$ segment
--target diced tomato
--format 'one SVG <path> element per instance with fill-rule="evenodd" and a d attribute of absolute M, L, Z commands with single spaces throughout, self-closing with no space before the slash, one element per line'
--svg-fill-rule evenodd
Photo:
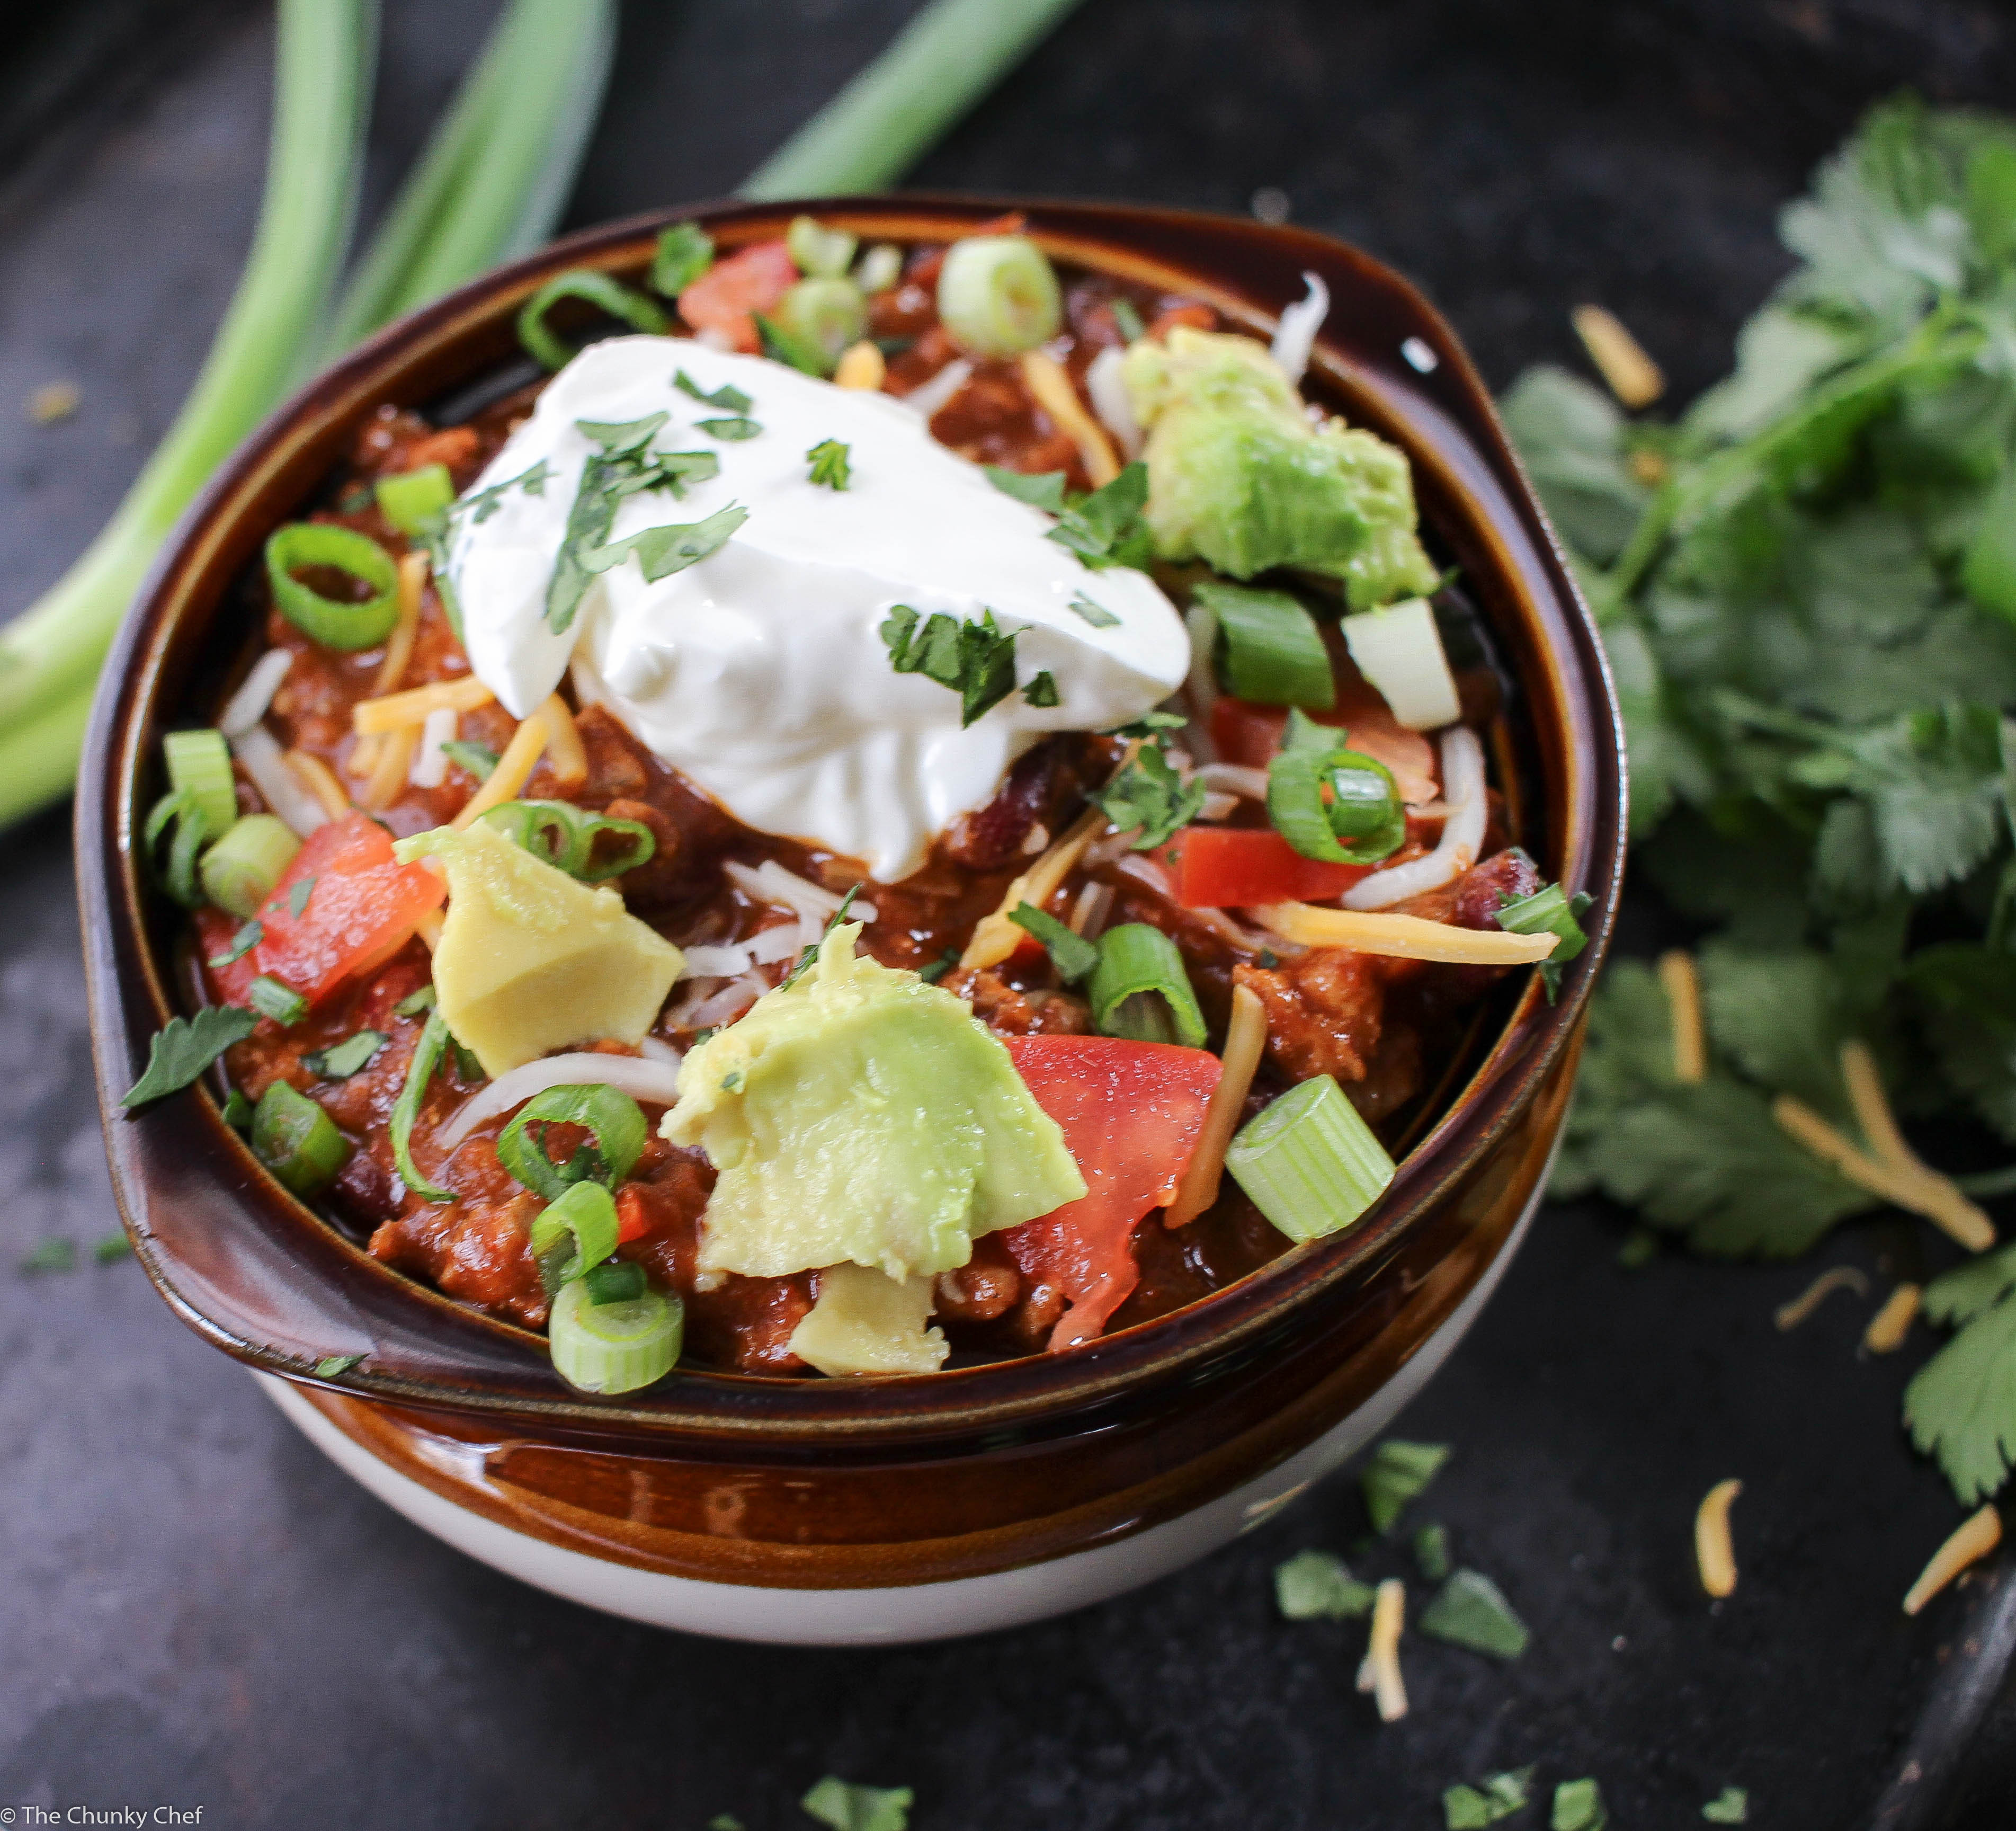
<path fill-rule="evenodd" d="M 627 1184 L 616 1190 L 614 1203 L 618 1221 L 617 1242 L 621 1245 L 643 1237 L 650 1230 L 650 1218 L 643 1192 L 634 1184 Z"/>
<path fill-rule="evenodd" d="M 783 240 L 760 242 L 719 261 L 680 293 L 677 301 L 680 315 L 693 330 L 713 330 L 728 338 L 736 349 L 749 354 L 760 354 L 761 343 L 753 313 L 772 312 L 800 275 Z"/>
<path fill-rule="evenodd" d="M 242 925 L 240 919 L 219 908 L 205 906 L 196 913 L 200 955 L 207 969 L 213 995 L 218 1001 L 243 1006 L 247 1004 L 249 986 L 258 971 L 250 953 L 221 967 L 207 964 L 230 951 L 233 939 Z"/>
<path fill-rule="evenodd" d="M 1334 899 L 1375 868 L 1304 858 L 1273 828 L 1239 829 L 1196 826 L 1184 829 L 1153 855 L 1170 867 L 1175 880 L 1174 899 L 1183 906 L 1194 908 L 1240 907 L 1285 901 L 1320 902 Z"/>
<path fill-rule="evenodd" d="M 1309 715 L 1316 723 L 1345 728 L 1352 747 L 1383 764 L 1392 773 L 1403 801 L 1416 804 L 1435 799 L 1438 791 L 1435 749 L 1422 734 L 1399 726 L 1377 691 L 1361 679 L 1348 677 L 1340 679 L 1337 705 L 1331 709 Z M 1226 762 L 1264 768 L 1279 747 L 1287 715 L 1284 708 L 1260 706 L 1227 695 L 1215 702 L 1211 719 L 1211 737 L 1221 758 Z"/>
<path fill-rule="evenodd" d="M 1039 1104 L 1058 1125 L 1088 1186 L 1088 1195 L 1050 1213 L 1004 1231 L 1001 1240 L 1024 1275 L 1061 1286 L 1071 1305 L 1056 1324 L 1048 1346 L 1054 1351 L 1095 1338 L 1135 1287 L 1139 1273 L 1131 1249 L 1134 1229 L 1150 1209 L 1171 1200 L 1198 1137 L 1222 1064 L 1208 1051 L 1103 1037 L 1032 1036 L 1004 1039 L 1016 1067 Z"/>
<path fill-rule="evenodd" d="M 381 964 L 411 937 L 421 918 L 441 905 L 446 894 L 444 880 L 424 865 L 396 863 L 389 834 L 367 815 L 355 813 L 311 834 L 258 915 L 264 935 L 250 953 L 231 968 L 212 969 L 227 997 L 234 996 L 257 974 L 268 974 L 316 1004 L 346 980 Z M 225 916 L 200 925 L 210 952 L 221 952 L 238 925 Z M 312 880 L 297 915 L 293 910 L 295 886 Z"/>

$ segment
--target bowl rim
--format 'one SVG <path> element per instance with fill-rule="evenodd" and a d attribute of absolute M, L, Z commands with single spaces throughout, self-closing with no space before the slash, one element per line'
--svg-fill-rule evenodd
<path fill-rule="evenodd" d="M 905 193 L 801 201 L 704 203 L 653 211 L 581 232 L 488 274 L 383 330 L 282 405 L 221 467 L 166 544 L 128 615 L 100 682 L 80 770 L 75 830 L 96 1076 L 117 1200 L 147 1274 L 182 1319 L 228 1353 L 268 1371 L 333 1389 L 463 1413 L 502 1411 L 531 1423 L 662 1447 L 704 1441 L 812 1445 L 933 1439 L 976 1429 L 1038 1429 L 1169 1384 L 1211 1378 L 1283 1338 L 1326 1292 L 1371 1276 L 1522 1116 L 1578 1033 L 1589 990 L 1609 943 L 1622 877 L 1626 804 L 1622 714 L 1593 619 L 1481 380 L 1450 327 L 1406 280 L 1358 249 L 1302 229 L 1179 210 L 1064 200 Z M 926 242 L 1014 211 L 1055 258 L 1150 280 L 1204 299 L 1262 335 L 1316 273 L 1353 319 L 1355 341 L 1377 334 L 1381 357 L 1319 333 L 1311 369 L 1366 423 L 1406 445 L 1420 492 L 1459 508 L 1521 613 L 1532 722 L 1565 770 L 1555 869 L 1591 897 L 1588 949 L 1564 971 L 1558 1002 L 1546 1005 L 1534 975 L 1465 1085 L 1410 1152 L 1370 1220 L 1327 1239 L 1297 1246 L 1205 1299 L 1072 1350 L 915 1376 L 821 1382 L 692 1370 L 620 1401 L 576 1395 L 524 1346 L 529 1333 L 485 1317 L 368 1254 L 271 1179 L 207 1093 L 173 1097 L 128 1119 L 116 1102 L 145 1059 L 146 1038 L 177 1010 L 131 844 L 158 715 L 174 709 L 171 647 L 199 647 L 213 622 L 229 618 L 248 524 L 262 538 L 327 471 L 327 453 L 298 481 L 306 455 L 387 399 L 413 405 L 449 392 L 411 393 L 413 378 L 481 351 L 544 282 L 569 266 L 638 272 L 662 228 L 698 221 L 727 249 L 779 234 L 792 215 L 809 209 L 869 239 Z M 290 1293 L 340 1341 L 367 1327 L 394 1330 L 405 1355 L 323 1377 L 301 1346 L 301 1310 L 214 1316 L 215 1289 L 153 1224 L 153 1202 L 185 1193 L 193 1178 L 222 1204 L 205 1213 L 265 1231 L 299 1273 Z M 494 357 L 464 367 L 464 383 L 498 366 Z"/>

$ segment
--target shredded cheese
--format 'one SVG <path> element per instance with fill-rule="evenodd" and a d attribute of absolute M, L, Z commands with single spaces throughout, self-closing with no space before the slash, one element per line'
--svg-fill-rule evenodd
<path fill-rule="evenodd" d="M 1841 1045 L 1841 1066 L 1856 1122 L 1876 1159 L 1888 1169 L 1919 1186 L 1931 1209 L 1924 1212 L 1964 1245 L 1978 1240 L 1978 1251 L 1994 1242 L 1995 1228 L 1985 1212 L 1967 1198 L 1952 1180 L 1923 1162 L 1905 1141 L 1886 1097 L 1872 1051 L 1860 1039 L 1852 1039 Z"/>
<path fill-rule="evenodd" d="M 1985 1215 L 1955 1189 L 1949 1200 L 1927 1179 L 1913 1177 L 1876 1160 L 1794 1096 L 1782 1094 L 1773 1101 L 1773 1116 L 1783 1130 L 1845 1176 L 1882 1199 L 1929 1219 L 1969 1249 L 1978 1252 L 1995 1243 L 1995 1230 Z"/>
<path fill-rule="evenodd" d="M 1627 408 L 1636 410 L 1649 405 L 1665 392 L 1664 374 L 1618 319 L 1602 307 L 1586 304 L 1573 310 L 1571 320 L 1591 359 L 1617 398 Z"/>
<path fill-rule="evenodd" d="M 1398 1658 L 1399 1643 L 1404 1624 L 1405 1588 L 1400 1579 L 1390 1578 L 1382 1580 L 1377 1588 L 1366 1654 L 1358 1674 L 1357 1689 L 1373 1695 L 1381 1720 L 1391 1722 L 1406 1717 L 1409 1705 Z"/>
<path fill-rule="evenodd" d="M 1863 1346 L 1870 1353 L 1888 1353 L 1902 1346 L 1917 1314 L 1921 1299 L 1921 1286 L 1909 1282 L 1899 1285 L 1870 1322 L 1863 1336 Z"/>
<path fill-rule="evenodd" d="M 1817 1276 L 1801 1295 L 1781 1306 L 1773 1313 L 1776 1326 L 1781 1332 L 1790 1332 L 1809 1317 L 1833 1291 L 1843 1289 L 1852 1289 L 1859 1296 L 1867 1296 L 1869 1288 L 1867 1277 L 1857 1268 L 1838 1265 Z"/>
<path fill-rule="evenodd" d="M 520 723 L 495 769 L 451 823 L 457 829 L 466 828 L 484 812 L 516 797 L 534 770 L 549 741 L 549 730 L 543 712 L 537 710 Z"/>
<path fill-rule="evenodd" d="M 352 729 L 360 735 L 385 733 L 406 725 L 422 723 L 430 712 L 446 707 L 463 712 L 489 704 L 495 697 L 490 689 L 473 675 L 434 683 L 384 696 L 358 701 L 352 709 Z"/>
<path fill-rule="evenodd" d="M 359 798 L 359 805 L 375 813 L 389 807 L 406 784 L 414 754 L 420 739 L 421 726 L 409 726 L 372 740 L 378 747 L 378 755 Z"/>
<path fill-rule="evenodd" d="M 383 697 L 398 689 L 409 665 L 416 637 L 423 589 L 429 575 L 430 562 L 427 552 L 416 550 L 402 556 L 398 563 L 398 619 L 387 643 L 386 650 L 373 685 L 373 697 Z"/>
<path fill-rule="evenodd" d="M 1221 1182 L 1225 1153 L 1237 1128 L 1265 1045 L 1267 1028 L 1264 1005 L 1256 993 L 1244 984 L 1234 987 L 1219 1081 L 1211 1098 L 1199 1136 L 1164 1221 L 1169 1229 L 1183 1226 L 1208 1209 L 1216 1201 Z"/>
<path fill-rule="evenodd" d="M 588 766 L 585 751 L 572 713 L 560 695 L 556 691 L 538 708 L 538 715 L 545 721 L 548 729 L 547 759 L 559 786 L 564 789 L 577 789 L 587 780 Z"/>
<path fill-rule="evenodd" d="M 1297 902 L 1258 906 L 1250 912 L 1262 926 L 1305 946 L 1340 948 L 1364 953 L 1445 963 L 1511 966 L 1547 959 L 1560 943 L 1553 933 L 1522 935 L 1501 931 L 1474 930 L 1410 915 L 1325 908 Z"/>
<path fill-rule="evenodd" d="M 959 963 L 962 970 L 988 968 L 1009 958 L 1026 932 L 1009 920 L 1009 914 L 1024 901 L 1040 910 L 1056 892 L 1107 820 L 1103 813 L 1091 808 L 1028 870 L 1011 882 L 996 910 L 983 917 L 976 926 Z"/>
<path fill-rule="evenodd" d="M 881 349 L 871 340 L 863 338 L 843 352 L 833 378 L 837 387 L 852 390 L 873 391 L 880 390 L 886 374 L 886 362 Z"/>
<path fill-rule="evenodd" d="M 283 752 L 283 760 L 298 777 L 331 820 L 340 820 L 354 810 L 351 799 L 331 770 L 319 759 L 297 748 Z"/>
<path fill-rule="evenodd" d="M 1067 372 L 1055 358 L 1040 350 L 1026 351 L 1020 359 L 1024 380 L 1039 405 L 1073 443 L 1095 489 L 1117 478 L 1121 468 L 1110 437 L 1085 409 Z"/>
<path fill-rule="evenodd" d="M 1705 1040 L 1698 976 L 1691 955 L 1677 949 L 1661 955 L 1657 964 L 1658 976 L 1669 1001 L 1672 1036 L 1673 1071 L 1676 1080 L 1685 1084 L 1698 1084 L 1705 1079 L 1707 1067 Z"/>
<path fill-rule="evenodd" d="M 1695 1524 L 1696 1550 L 1701 1581 L 1705 1591 L 1712 1598 L 1724 1598 L 1733 1593 L 1737 1586 L 1737 1576 L 1729 1518 L 1731 1505 L 1741 1491 L 1741 1482 L 1727 1479 L 1712 1487 L 1700 1505 Z"/>
<path fill-rule="evenodd" d="M 1989 1502 L 1956 1530 L 1935 1552 L 1905 1597 L 1903 1606 L 1906 1615 L 1916 1616 L 1928 1602 L 1967 1567 L 1993 1549 L 2002 1537 L 2002 1523 L 1996 1506 Z"/>

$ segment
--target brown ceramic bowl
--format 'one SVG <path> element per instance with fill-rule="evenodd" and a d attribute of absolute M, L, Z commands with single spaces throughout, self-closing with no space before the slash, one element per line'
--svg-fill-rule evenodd
<path fill-rule="evenodd" d="M 133 837 L 159 786 L 157 737 L 180 710 L 209 705 L 251 633 L 240 581 L 272 528 L 296 515 L 380 402 L 433 409 L 475 395 L 519 360 L 513 319 L 524 299 L 560 269 L 586 264 L 638 279 L 665 222 L 696 215 L 725 249 L 781 234 L 796 206 L 734 204 L 645 218 L 582 234 L 483 279 L 391 328 L 299 395 L 236 453 L 193 510 L 129 617 L 99 696 L 79 782 L 77 849 L 99 1084 L 117 1195 L 142 1263 L 175 1312 L 214 1344 L 266 1374 L 290 1415 L 355 1474 L 429 1527 L 531 1580 L 642 1618 L 758 1638 L 844 1640 L 952 1633 L 1056 1612 L 1169 1570 L 1264 1514 L 1366 1441 L 1440 1361 L 1497 1278 L 1542 1186 L 1569 1090 L 1587 992 L 1606 947 L 1623 857 L 1625 792 L 1620 719 L 1596 632 L 1479 378 L 1447 325 L 1405 281 L 1357 251 L 1300 229 L 1147 208 L 911 197 L 820 202 L 818 213 L 870 239 L 925 241 L 1013 207 L 1053 258 L 1190 294 L 1263 336 L 1315 272 L 1334 301 L 1305 384 L 1311 397 L 1408 451 L 1427 532 L 1457 564 L 1519 689 L 1518 715 L 1494 760 L 1518 836 L 1550 876 L 1592 894 L 1589 946 L 1550 1007 L 1534 979 L 1500 999 L 1381 1203 L 1355 1229 L 1294 1249 L 1209 1299 L 1073 1350 L 915 1379 L 785 1381 L 682 1371 L 645 1393 L 598 1401 L 562 1384 L 535 1336 L 477 1314 L 383 1265 L 271 1180 L 202 1087 L 126 1119 L 115 1105 L 177 1004 L 172 949 L 178 914 L 145 887 Z M 318 1362 L 355 1354 L 354 1368 L 318 1379 Z"/>

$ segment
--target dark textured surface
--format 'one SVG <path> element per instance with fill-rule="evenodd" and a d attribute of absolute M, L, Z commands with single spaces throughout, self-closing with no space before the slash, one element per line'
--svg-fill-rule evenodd
<path fill-rule="evenodd" d="M 202 1806 L 207 1826 L 698 1826 L 727 1810 L 754 1830 L 807 1824 L 790 1802 L 823 1772 L 917 1789 L 917 1831 L 1436 1826 L 1442 1788 L 1506 1764 L 1599 1776 L 1618 1827 L 1686 1826 L 1726 1783 L 1749 1788 L 1755 1825 L 1817 1828 L 1885 1823 L 2003 1823 L 2016 1711 L 1989 1699 L 2009 1610 L 1979 1584 L 1907 1623 L 1895 1601 L 1957 1512 L 1897 1432 L 1897 1397 L 1922 1345 L 1888 1362 L 1856 1358 L 1866 1305 L 1841 1296 L 1790 1337 L 1770 1317 L 1813 1268 L 1735 1272 L 1672 1259 L 1620 1271 L 1611 1217 L 1550 1211 L 1475 1332 L 1402 1426 L 1457 1451 L 1417 1515 L 1448 1523 L 1459 1559 L 1496 1577 L 1535 1633 L 1517 1667 L 1410 1637 L 1411 1717 L 1381 1728 L 1352 1687 L 1363 1629 L 1275 1620 L 1270 1567 L 1306 1544 L 1348 1551 L 1365 1528 L 1354 1488 L 1336 1483 L 1243 1544 L 1134 1597 L 1028 1631 L 909 1652 L 808 1653 L 706 1644 L 605 1620 L 514 1585 L 429 1540 L 355 1488 L 282 1423 L 243 1374 L 178 1326 L 129 1263 L 27 1280 L 11 1264 L 45 1236 L 90 1243 L 114 1226 L 89 1097 L 65 827 L 53 816 L 13 834 L 0 893 L 0 1808 Z M 1297 219 L 1355 239 L 1414 274 L 1450 312 L 1496 383 L 1534 357 L 1571 358 L 1565 308 L 1595 297 L 1622 312 L 1685 388 L 1718 372 L 1733 328 L 1783 268 L 1771 216 L 1867 100 L 1908 79 L 1942 100 L 2016 94 L 2016 27 L 1989 8 L 1893 1 L 1407 5 L 1095 0 L 916 176 L 930 186 L 1117 195 L 1237 210 L 1262 185 L 1287 191 Z M 0 72 L 0 574 L 9 612 L 61 570 L 171 415 L 236 272 L 254 207 L 265 130 L 267 31 L 257 8 L 125 1 L 29 13 Z M 692 5 L 633 6 L 615 92 L 576 204 L 578 221 L 729 188 L 909 9 L 902 0 Z M 486 5 L 390 0 L 375 189 L 413 139 Z M 1737 1475 L 1738 1593 L 1711 1608 L 1692 1577 L 1691 1511 L 1712 1481 Z M 1931 1808 L 1975 1708 L 1988 1717 L 1970 1753 L 1975 1809 Z M 59 377 L 84 388 L 74 420 L 39 429 L 13 405 Z M 1874 1267 L 1882 1237 L 1867 1233 L 1820 1254 Z M 1358 1560 L 1365 1574 L 1410 1573 L 1399 1543 Z"/>

